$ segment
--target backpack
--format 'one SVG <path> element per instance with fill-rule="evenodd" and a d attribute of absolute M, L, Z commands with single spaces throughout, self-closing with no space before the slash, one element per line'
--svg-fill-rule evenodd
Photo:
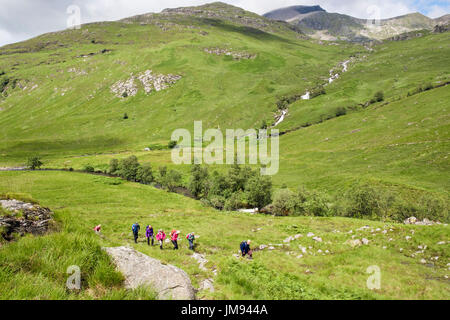
<path fill-rule="evenodd" d="M 133 223 L 132 228 L 133 233 L 136 233 L 138 228 L 138 225 L 134 224 Z"/>

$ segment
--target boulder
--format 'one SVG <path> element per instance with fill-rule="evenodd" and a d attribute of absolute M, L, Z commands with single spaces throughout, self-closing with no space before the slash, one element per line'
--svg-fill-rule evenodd
<path fill-rule="evenodd" d="M 163 264 L 158 260 L 138 252 L 131 248 L 127 247 L 116 247 L 112 248 L 103 248 L 112 258 L 119 271 L 125 276 L 125 287 L 128 289 L 135 289 L 141 286 L 148 286 L 157 292 L 159 299 L 164 300 L 191 300 L 195 299 L 194 291 L 189 276 L 182 270 L 172 265 L 167 265 Z"/>
<path fill-rule="evenodd" d="M 361 240 L 357 239 L 353 239 L 355 240 L 351 240 L 347 241 L 348 245 L 349 243 L 351 247 L 355 247 L 363 245 L 362 244 Z"/>

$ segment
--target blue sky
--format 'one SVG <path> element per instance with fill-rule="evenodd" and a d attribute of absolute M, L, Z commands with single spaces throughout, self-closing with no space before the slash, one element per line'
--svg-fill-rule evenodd
<path fill-rule="evenodd" d="M 81 22 L 85 23 L 97 21 L 109 21 L 149 12 L 159 12 L 165 8 L 200 5 L 214 0 L 0 0 L 1 4 L 0 17 L 0 45 L 21 41 L 48 32 L 61 30 L 66 28 L 68 19 L 67 8 L 71 5 L 77 5 L 81 11 Z M 329 12 L 336 12 L 346 14 L 360 18 L 375 18 L 372 12 L 377 12 L 380 18 L 388 18 L 418 11 L 433 18 L 450 13 L 450 0 L 433 0 L 429 1 L 421 0 L 221 0 L 228 3 L 262 15 L 271 10 L 293 5 L 320 5 Z"/>

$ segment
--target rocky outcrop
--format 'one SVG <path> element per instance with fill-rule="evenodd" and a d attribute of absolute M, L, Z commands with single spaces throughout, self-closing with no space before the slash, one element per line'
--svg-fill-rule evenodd
<path fill-rule="evenodd" d="M 3 209 L 6 215 L 0 216 L 0 236 L 5 240 L 10 241 L 14 239 L 14 234 L 18 234 L 22 236 L 26 234 L 41 235 L 47 233 L 53 220 L 53 213 L 48 209 L 34 204 L 22 202 L 17 200 L 0 200 L 0 205 Z"/>
<path fill-rule="evenodd" d="M 164 90 L 168 88 L 182 78 L 178 75 L 167 74 L 169 75 L 157 74 L 153 74 L 152 70 L 147 70 L 138 76 L 139 81 L 140 80 L 144 87 L 146 94 L 150 94 L 152 90 L 159 91 Z"/>
<path fill-rule="evenodd" d="M 433 31 L 435 33 L 441 33 L 448 32 L 450 29 L 450 24 L 444 24 L 440 25 L 436 25 Z"/>
<path fill-rule="evenodd" d="M 222 55 L 234 57 L 232 58 L 236 60 L 249 59 L 253 59 L 257 57 L 255 56 L 257 55 L 244 52 L 234 52 L 228 49 L 214 48 L 205 48 L 204 51 L 209 54 L 212 54 L 220 56 Z"/>
<path fill-rule="evenodd" d="M 409 217 L 411 218 L 407 218 L 404 222 L 404 224 L 411 225 L 428 225 L 428 226 L 432 225 L 441 224 L 438 222 L 430 221 L 430 220 L 426 218 L 421 221 L 415 217 Z"/>
<path fill-rule="evenodd" d="M 111 87 L 111 91 L 119 98 L 125 98 L 136 95 L 138 91 L 138 89 L 135 83 L 135 79 L 133 75 L 130 78 L 124 81 L 118 81 Z"/>
<path fill-rule="evenodd" d="M 128 80 L 122 81 L 118 81 L 111 87 L 111 91 L 119 98 L 126 98 L 131 96 L 135 96 L 138 92 L 138 87 L 134 80 L 138 79 L 142 84 L 146 94 L 150 94 L 153 90 L 158 92 L 167 89 L 183 77 L 178 75 L 174 75 L 170 74 L 166 75 L 160 74 L 154 74 L 152 70 L 147 70 L 141 73 L 136 77 L 132 74 Z"/>
<path fill-rule="evenodd" d="M 182 270 L 174 266 L 162 264 L 160 261 L 138 252 L 131 248 L 127 247 L 116 247 L 112 248 L 103 248 L 112 258 L 118 269 L 125 276 L 125 287 L 129 289 L 134 289 L 140 286 L 148 286 L 157 292 L 159 300 L 191 300 L 195 299 L 194 290 L 187 274 Z"/>

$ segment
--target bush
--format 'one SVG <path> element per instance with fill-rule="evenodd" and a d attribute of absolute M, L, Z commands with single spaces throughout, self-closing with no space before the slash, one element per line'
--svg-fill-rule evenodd
<path fill-rule="evenodd" d="M 381 102 L 384 101 L 384 93 L 381 91 L 379 91 L 375 93 L 374 97 L 371 101 L 372 104 L 377 102 Z"/>
<path fill-rule="evenodd" d="M 35 156 L 30 158 L 29 158 L 27 162 L 27 167 L 32 170 L 40 169 L 42 167 L 43 163 L 40 159 L 39 157 Z"/>
<path fill-rule="evenodd" d="M 181 173 L 175 170 L 170 170 L 160 179 L 162 179 L 161 183 L 163 187 L 165 187 L 168 191 L 173 192 L 177 189 L 176 188 L 180 186 L 182 177 Z"/>
<path fill-rule="evenodd" d="M 326 94 L 326 91 L 323 85 L 317 87 L 312 90 L 311 89 L 310 96 L 311 99 L 316 97 L 322 95 Z"/>
<path fill-rule="evenodd" d="M 220 196 L 231 195 L 231 191 L 230 184 L 228 180 L 226 177 L 216 171 L 214 171 L 208 181 L 208 187 L 209 191 L 208 194 L 210 197 L 213 196 Z"/>
<path fill-rule="evenodd" d="M 174 140 L 170 141 L 168 144 L 168 148 L 170 149 L 173 149 L 177 146 L 178 142 L 176 141 L 172 141 Z"/>
<path fill-rule="evenodd" d="M 343 116 L 347 114 L 347 109 L 344 107 L 341 107 L 337 108 L 337 109 L 335 113 L 336 117 L 338 117 Z"/>
<path fill-rule="evenodd" d="M 268 176 L 254 175 L 256 176 L 251 177 L 247 184 L 246 189 L 248 196 L 248 201 L 250 205 L 256 208 L 261 209 L 271 203 L 272 199 L 272 182 L 270 177 Z"/>
<path fill-rule="evenodd" d="M 119 163 L 119 167 L 118 172 L 121 177 L 129 181 L 136 181 L 137 179 L 137 175 L 140 165 L 136 156 L 133 155 L 129 157 L 120 161 Z"/>
<path fill-rule="evenodd" d="M 273 202 L 272 207 L 272 213 L 277 216 L 287 216 L 295 214 L 297 206 L 298 198 L 295 193 L 288 189 L 281 189 L 275 193 Z"/>
<path fill-rule="evenodd" d="M 213 207 L 219 210 L 223 210 L 225 205 L 225 201 L 226 201 L 224 197 L 218 196 L 214 196 L 209 199 L 209 204 Z"/>
<path fill-rule="evenodd" d="M 144 184 L 151 184 L 154 180 L 154 178 L 152 169 L 151 165 L 147 164 L 145 165 L 143 165 L 138 168 L 136 177 L 137 181 L 138 181 Z"/>
<path fill-rule="evenodd" d="M 198 199 L 207 195 L 207 185 L 208 175 L 209 177 L 208 171 L 206 167 L 201 167 L 201 166 L 197 164 L 192 167 L 191 171 L 191 175 L 188 186 L 188 189 L 194 197 Z"/>
<path fill-rule="evenodd" d="M 115 159 L 111 159 L 109 166 L 109 170 L 108 172 L 113 175 L 118 173 L 119 169 L 119 160 Z"/>
<path fill-rule="evenodd" d="M 83 169 L 84 172 L 90 173 L 94 173 L 95 171 L 94 167 L 90 165 L 86 165 Z"/>
<path fill-rule="evenodd" d="M 226 200 L 224 206 L 224 210 L 231 211 L 233 211 L 246 207 L 245 193 L 241 192 L 237 192 L 230 195 L 232 196 L 227 199 Z"/>
<path fill-rule="evenodd" d="M 0 79 L 0 93 L 2 93 L 5 89 L 9 83 L 10 81 L 10 79 L 8 78 L 2 78 L 4 79 Z"/>
<path fill-rule="evenodd" d="M 264 130 L 268 128 L 268 125 L 266 120 L 263 120 L 261 124 L 260 129 Z"/>
<path fill-rule="evenodd" d="M 344 197 L 347 201 L 347 205 L 344 211 L 344 215 L 349 217 L 360 218 L 365 218 L 369 219 L 378 218 L 383 216 L 383 210 L 386 206 L 382 204 L 383 198 L 379 191 L 373 187 L 367 184 L 363 185 L 359 185 L 354 187 L 346 193 Z"/>
<path fill-rule="evenodd" d="M 324 217 L 325 216 L 329 216 L 330 214 L 330 207 L 329 209 L 327 198 L 323 195 L 317 192 L 312 192 L 309 197 L 308 201 L 306 203 L 306 211 L 310 214 L 314 216 Z"/>

